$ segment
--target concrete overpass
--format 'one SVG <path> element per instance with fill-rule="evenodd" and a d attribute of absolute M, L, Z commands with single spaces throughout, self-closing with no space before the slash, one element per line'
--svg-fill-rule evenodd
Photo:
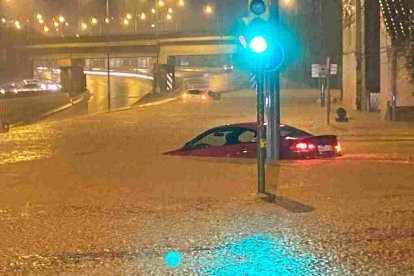
<path fill-rule="evenodd" d="M 236 51 L 236 40 L 234 36 L 189 34 L 162 34 L 157 37 L 153 34 L 135 34 L 133 35 L 117 35 L 90 37 L 50 38 L 46 38 L 29 41 L 25 47 L 25 50 L 33 60 L 70 60 L 96 58 L 106 58 L 109 47 L 110 58 L 121 58 L 142 56 L 145 57 L 157 57 L 157 43 L 159 46 L 159 64 L 167 63 L 168 56 L 175 56 L 208 55 L 231 54 Z"/>
<path fill-rule="evenodd" d="M 24 51 L 31 59 L 34 64 L 39 61 L 43 62 L 48 61 L 55 63 L 54 67 L 61 67 L 60 77 L 63 88 L 67 91 L 82 91 L 86 84 L 86 80 L 83 72 L 86 60 L 105 60 L 109 51 L 112 64 L 116 59 L 129 60 L 129 58 L 150 59 L 154 60 L 158 53 L 158 64 L 167 64 L 168 57 L 227 55 L 235 53 L 237 48 L 235 37 L 231 36 L 208 34 L 178 34 L 145 34 L 123 35 L 116 35 L 89 37 L 47 38 L 41 38 L 26 42 Z M 148 69 L 152 66 L 147 62 L 145 67 Z"/>

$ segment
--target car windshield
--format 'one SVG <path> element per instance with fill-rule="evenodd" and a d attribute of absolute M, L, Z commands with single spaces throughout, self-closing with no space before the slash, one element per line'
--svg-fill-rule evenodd
<path fill-rule="evenodd" d="M 201 90 L 197 90 L 193 89 L 192 90 L 188 90 L 188 91 L 187 93 L 191 95 L 199 95 L 204 93 L 205 92 Z"/>

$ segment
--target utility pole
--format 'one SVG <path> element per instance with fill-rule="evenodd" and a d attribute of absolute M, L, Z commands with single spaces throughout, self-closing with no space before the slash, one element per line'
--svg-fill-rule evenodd
<path fill-rule="evenodd" d="M 110 47 L 109 34 L 110 26 L 109 22 L 110 18 L 109 7 L 109 0 L 106 0 L 106 20 L 107 18 L 108 22 L 106 22 L 107 29 L 106 27 L 106 32 L 107 52 L 107 96 L 108 100 L 107 104 L 109 113 L 111 110 L 111 90 L 110 71 Z"/>
<path fill-rule="evenodd" d="M 326 87 L 327 97 L 326 102 L 327 122 L 328 126 L 330 123 L 330 118 L 331 104 L 330 85 L 330 57 L 328 56 L 326 60 Z"/>

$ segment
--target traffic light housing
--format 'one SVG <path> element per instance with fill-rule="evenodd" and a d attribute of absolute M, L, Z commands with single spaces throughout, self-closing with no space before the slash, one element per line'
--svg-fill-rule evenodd
<path fill-rule="evenodd" d="M 262 0 L 251 0 L 249 7 L 251 15 L 243 19 L 244 23 L 241 27 L 238 34 L 239 46 L 239 54 L 237 62 L 240 67 L 255 71 L 258 70 L 272 71 L 277 69 L 282 65 L 284 58 L 284 50 L 281 44 L 278 40 L 277 27 L 275 20 L 269 16 L 269 4 Z"/>

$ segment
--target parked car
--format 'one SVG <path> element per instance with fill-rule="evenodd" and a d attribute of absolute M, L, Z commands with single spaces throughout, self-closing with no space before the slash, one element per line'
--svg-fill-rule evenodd
<path fill-rule="evenodd" d="M 256 123 L 244 123 L 240 124 L 236 124 L 220 126 L 207 130 L 188 142 L 182 147 L 176 150 L 166 152 L 167 155 L 193 156 L 214 157 L 251 158 L 256 158 L 257 141 L 256 130 Z M 302 130 L 286 125 L 280 125 L 281 137 L 281 159 L 310 159 L 332 157 L 340 156 L 342 151 L 340 143 L 335 135 L 327 135 L 315 136 Z"/>

